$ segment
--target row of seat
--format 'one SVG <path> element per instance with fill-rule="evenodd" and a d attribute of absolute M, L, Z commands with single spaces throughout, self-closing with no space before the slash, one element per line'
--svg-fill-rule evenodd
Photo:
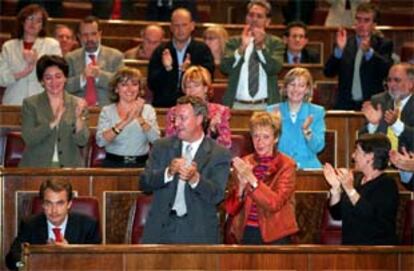
<path fill-rule="evenodd" d="M 150 195 L 140 194 L 137 198 L 135 203 L 131 206 L 128 219 L 127 230 L 125 237 L 125 243 L 137 244 L 140 243 L 147 216 L 151 206 L 152 198 Z M 335 220 L 330 216 L 327 205 L 326 205 L 323 212 L 321 226 L 320 243 L 330 245 L 341 245 L 341 231 L 342 225 L 341 221 Z M 72 205 L 72 211 L 87 215 L 95 219 L 100 223 L 99 208 L 99 204 L 97 198 L 93 197 L 81 196 L 83 197 L 74 197 Z M 414 200 L 408 200 L 405 209 L 405 214 L 403 230 L 402 245 L 413 245 L 414 243 L 413 237 L 414 217 Z M 224 242 L 227 244 L 233 244 L 236 242 L 229 232 L 231 219 L 228 218 L 224 226 Z M 33 198 L 31 212 L 33 215 L 43 211 L 40 198 L 37 196 Z"/>
<path fill-rule="evenodd" d="M 22 157 L 25 146 L 25 144 L 22 138 L 20 131 L 11 131 L 6 134 L 6 136 L 4 149 L 3 162 L 4 167 L 17 167 Z M 96 144 L 95 133 L 96 132 L 92 131 L 90 137 L 88 146 L 83 150 L 82 150 L 85 157 L 85 166 L 93 168 L 100 167 L 102 166 L 102 162 L 106 157 L 105 149 L 100 147 Z M 241 134 L 231 134 L 232 145 L 230 151 L 233 157 L 241 157 L 253 152 L 253 145 L 250 136 L 247 131 Z M 319 159 L 323 162 L 328 162 L 335 166 L 336 164 L 336 132 L 328 130 L 325 134 L 326 147 L 319 155 Z"/>

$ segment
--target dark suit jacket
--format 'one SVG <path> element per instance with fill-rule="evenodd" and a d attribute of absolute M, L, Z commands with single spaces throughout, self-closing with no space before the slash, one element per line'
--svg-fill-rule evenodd
<path fill-rule="evenodd" d="M 383 81 L 386 77 L 389 69 L 392 64 L 391 55 L 393 50 L 393 46 L 392 42 L 378 36 L 371 36 L 371 46 L 374 51 L 372 58 L 367 62 L 363 56 L 360 68 L 360 74 L 363 99 L 365 101 L 370 99 L 372 95 L 379 93 L 383 90 Z M 330 77 L 338 76 L 338 95 L 335 109 L 354 110 L 360 110 L 361 108 L 353 106 L 352 99 L 352 87 L 354 68 L 355 57 L 358 49 L 356 37 L 353 36 L 348 39 L 341 58 L 339 59 L 334 56 L 334 53 L 330 56 L 324 67 L 324 72 L 325 76 Z"/>
<path fill-rule="evenodd" d="M 301 53 L 301 56 L 300 63 L 320 63 L 320 56 L 315 52 L 304 48 Z M 288 63 L 287 47 L 286 49 L 285 47 L 284 58 L 284 63 Z"/>
<path fill-rule="evenodd" d="M 16 269 L 16 263 L 21 259 L 21 247 L 23 243 L 36 244 L 47 244 L 48 240 L 48 236 L 47 219 L 44 213 L 42 213 L 32 217 L 27 221 L 22 221 L 19 228 L 18 234 L 11 246 L 10 250 L 6 257 L 6 264 L 9 269 L 14 270 Z M 69 244 L 101 244 L 101 239 L 99 225 L 96 220 L 84 215 L 70 212 L 67 223 L 64 238 L 67 240 Z"/>
<path fill-rule="evenodd" d="M 224 198 L 225 190 L 229 175 L 230 162 L 231 160 L 229 151 L 223 147 L 219 145 L 212 139 L 205 137 L 198 150 L 194 159 L 197 164 L 198 170 L 200 174 L 200 181 L 194 190 L 190 185 L 186 184 L 185 191 L 185 197 L 187 208 L 187 214 L 188 218 L 194 226 L 188 236 L 195 237 L 187 242 L 190 243 L 201 243 L 214 244 L 219 243 L 219 222 L 217 214 L 217 207 Z M 140 189 L 146 192 L 153 192 L 153 197 L 152 206 L 150 211 L 144 228 L 143 239 L 143 243 L 159 243 L 161 233 L 169 217 L 175 198 L 178 181 L 178 175 L 174 177 L 173 181 L 166 183 L 164 181 L 164 175 L 165 171 L 172 159 L 182 156 L 181 151 L 182 142 L 176 137 L 167 138 L 161 139 L 154 144 L 148 161 L 145 170 L 140 178 Z"/>
<path fill-rule="evenodd" d="M 178 98 L 184 95 L 181 89 L 181 79 L 179 83 L 178 69 L 179 69 L 176 51 L 171 40 L 168 43 L 160 45 L 153 53 L 150 59 L 148 69 L 148 85 L 153 94 L 153 100 L 152 104 L 156 107 L 171 107 L 175 105 Z M 213 76 L 214 72 L 214 59 L 208 46 L 201 42 L 192 39 L 184 55 L 184 60 L 187 54 L 190 54 L 191 61 L 192 65 L 200 65 L 206 68 Z M 171 72 L 166 70 L 162 63 L 162 52 L 167 48 L 170 50 L 173 61 Z"/>
<path fill-rule="evenodd" d="M 96 83 L 97 96 L 99 105 L 102 106 L 110 103 L 109 97 L 110 95 L 110 90 L 109 83 L 116 71 L 123 66 L 123 55 L 119 50 L 101 45 L 99 54 L 97 60 L 96 60 L 101 70 Z M 80 77 L 85 68 L 85 51 L 82 47 L 67 54 L 65 58 L 69 66 L 69 75 L 67 79 L 66 88 L 67 91 L 72 94 L 81 97 L 85 97 L 86 85 L 81 87 Z"/>
<path fill-rule="evenodd" d="M 404 147 L 410 151 L 414 151 L 414 95 L 412 95 L 407 102 L 402 111 L 400 119 L 405 125 L 404 130 L 398 138 L 399 148 Z M 382 93 L 375 95 L 370 99 L 375 108 L 378 104 L 382 104 L 381 105 L 383 112 L 390 109 L 394 109 L 394 103 L 392 98 L 387 91 L 382 92 Z M 380 132 L 386 134 L 388 126 L 384 119 L 381 120 L 376 132 Z M 368 132 L 367 125 L 364 125 L 359 132 L 364 133 Z"/>

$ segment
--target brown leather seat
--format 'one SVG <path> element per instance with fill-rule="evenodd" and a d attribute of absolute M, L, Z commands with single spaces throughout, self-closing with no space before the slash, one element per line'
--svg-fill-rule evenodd
<path fill-rule="evenodd" d="M 96 133 L 92 132 L 91 133 L 89 141 L 89 149 L 87 166 L 93 168 L 100 167 L 102 166 L 102 162 L 105 158 L 106 157 L 106 153 L 105 148 L 97 146 L 95 134 Z"/>
<path fill-rule="evenodd" d="M 99 224 L 100 220 L 99 203 L 97 198 L 96 197 L 86 196 L 78 196 L 80 197 L 75 197 L 72 199 L 72 203 L 71 212 L 79 213 L 94 218 Z M 42 202 L 39 196 L 35 196 L 32 201 L 32 206 L 31 213 L 33 214 L 37 214 L 43 212 Z"/>
<path fill-rule="evenodd" d="M 405 211 L 405 217 L 404 222 L 403 233 L 402 244 L 405 245 L 414 245 L 414 233 L 413 235 L 414 227 L 414 200 L 408 200 L 406 204 Z"/>
<path fill-rule="evenodd" d="M 21 132 L 19 131 L 12 131 L 7 133 L 6 138 L 4 157 L 4 167 L 17 167 L 22 157 L 23 152 L 25 147 L 25 144 L 21 136 Z"/>
<path fill-rule="evenodd" d="M 326 204 L 324 209 L 323 211 L 321 229 L 320 243 L 322 244 L 333 245 L 340 245 L 342 242 L 342 221 L 340 220 L 334 220 L 330 214 L 328 208 L 328 204 Z"/>
<path fill-rule="evenodd" d="M 148 213 L 151 207 L 152 196 L 141 193 L 137 198 L 135 204 L 131 208 L 129 215 L 129 219 L 127 227 L 126 239 L 126 243 L 137 244 L 141 243 L 141 240 Z"/>

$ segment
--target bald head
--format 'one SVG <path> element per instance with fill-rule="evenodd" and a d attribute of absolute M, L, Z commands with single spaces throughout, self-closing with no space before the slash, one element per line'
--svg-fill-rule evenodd
<path fill-rule="evenodd" d="M 154 50 L 161 44 L 164 37 L 165 31 L 158 25 L 151 24 L 153 25 L 148 25 L 142 32 L 142 47 L 144 52 L 145 58 L 149 59 L 151 56 Z"/>
<path fill-rule="evenodd" d="M 178 46 L 181 46 L 187 42 L 191 36 L 192 31 L 193 32 L 195 25 L 192 19 L 191 13 L 187 10 L 182 8 L 180 8 L 173 11 L 171 18 L 171 22 L 170 29 L 174 40 Z"/>
<path fill-rule="evenodd" d="M 180 17 L 185 17 L 189 20 L 192 21 L 192 16 L 190 11 L 184 8 L 178 8 L 174 10 L 171 15 L 171 23 L 177 16 Z"/>
<path fill-rule="evenodd" d="M 392 66 L 389 71 L 388 76 L 386 81 L 388 90 L 391 96 L 395 98 L 402 99 L 407 96 L 411 94 L 414 90 L 414 68 L 412 64 L 406 63 L 400 63 Z"/>

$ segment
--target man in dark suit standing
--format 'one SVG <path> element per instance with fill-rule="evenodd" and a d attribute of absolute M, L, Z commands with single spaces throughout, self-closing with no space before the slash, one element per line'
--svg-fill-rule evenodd
<path fill-rule="evenodd" d="M 9 269 L 13 270 L 17 270 L 18 266 L 22 264 L 20 261 L 21 253 L 21 247 L 23 243 L 38 244 L 97 244 L 101 243 L 99 225 L 97 221 L 89 217 L 79 214 L 73 213 L 69 213 L 72 203 L 72 187 L 69 181 L 62 179 L 48 179 L 41 184 L 39 194 L 44 212 L 32 217 L 27 221 L 22 221 L 16 238 L 11 246 L 10 250 L 6 257 L 6 264 Z"/>
<path fill-rule="evenodd" d="M 286 45 L 284 55 L 284 63 L 290 64 L 311 63 L 320 63 L 320 56 L 316 52 L 309 50 L 305 48 L 308 43 L 307 32 L 307 26 L 303 23 L 299 21 L 295 21 L 288 24 L 286 28 L 284 33 L 283 40 Z"/>
<path fill-rule="evenodd" d="M 383 38 L 381 34 L 375 32 L 377 13 L 376 7 L 369 3 L 363 3 L 357 7 L 355 19 L 355 36 L 348 37 L 346 29 L 341 28 L 338 30 L 336 40 L 336 47 L 325 65 L 324 72 L 325 76 L 330 77 L 338 76 L 338 95 L 335 108 L 345 110 L 360 110 L 363 102 L 369 100 L 372 95 L 379 93 L 382 89 L 382 83 L 387 74 L 392 63 L 391 56 L 393 49 L 393 43 Z"/>
<path fill-rule="evenodd" d="M 140 178 L 140 190 L 153 193 L 152 206 L 145 225 L 142 242 L 164 244 L 173 243 L 219 244 L 219 222 L 217 212 L 217 207 L 223 199 L 228 178 L 231 158 L 228 150 L 219 145 L 213 140 L 205 136 L 204 129 L 207 119 L 207 104 L 198 97 L 185 96 L 178 99 L 175 122 L 177 132 L 177 136 L 159 140 L 154 144 L 145 169 Z"/>
<path fill-rule="evenodd" d="M 184 95 L 181 89 L 181 79 L 186 69 L 192 65 L 200 65 L 206 68 L 213 76 L 214 72 L 214 59 L 208 46 L 204 43 L 197 41 L 190 36 L 196 26 L 189 11 L 180 7 L 172 13 L 170 29 L 172 36 L 172 40 L 157 47 L 151 56 L 148 68 L 148 85 L 153 94 L 153 100 L 152 104 L 156 107 L 171 107 L 175 105 L 178 98 Z"/>

